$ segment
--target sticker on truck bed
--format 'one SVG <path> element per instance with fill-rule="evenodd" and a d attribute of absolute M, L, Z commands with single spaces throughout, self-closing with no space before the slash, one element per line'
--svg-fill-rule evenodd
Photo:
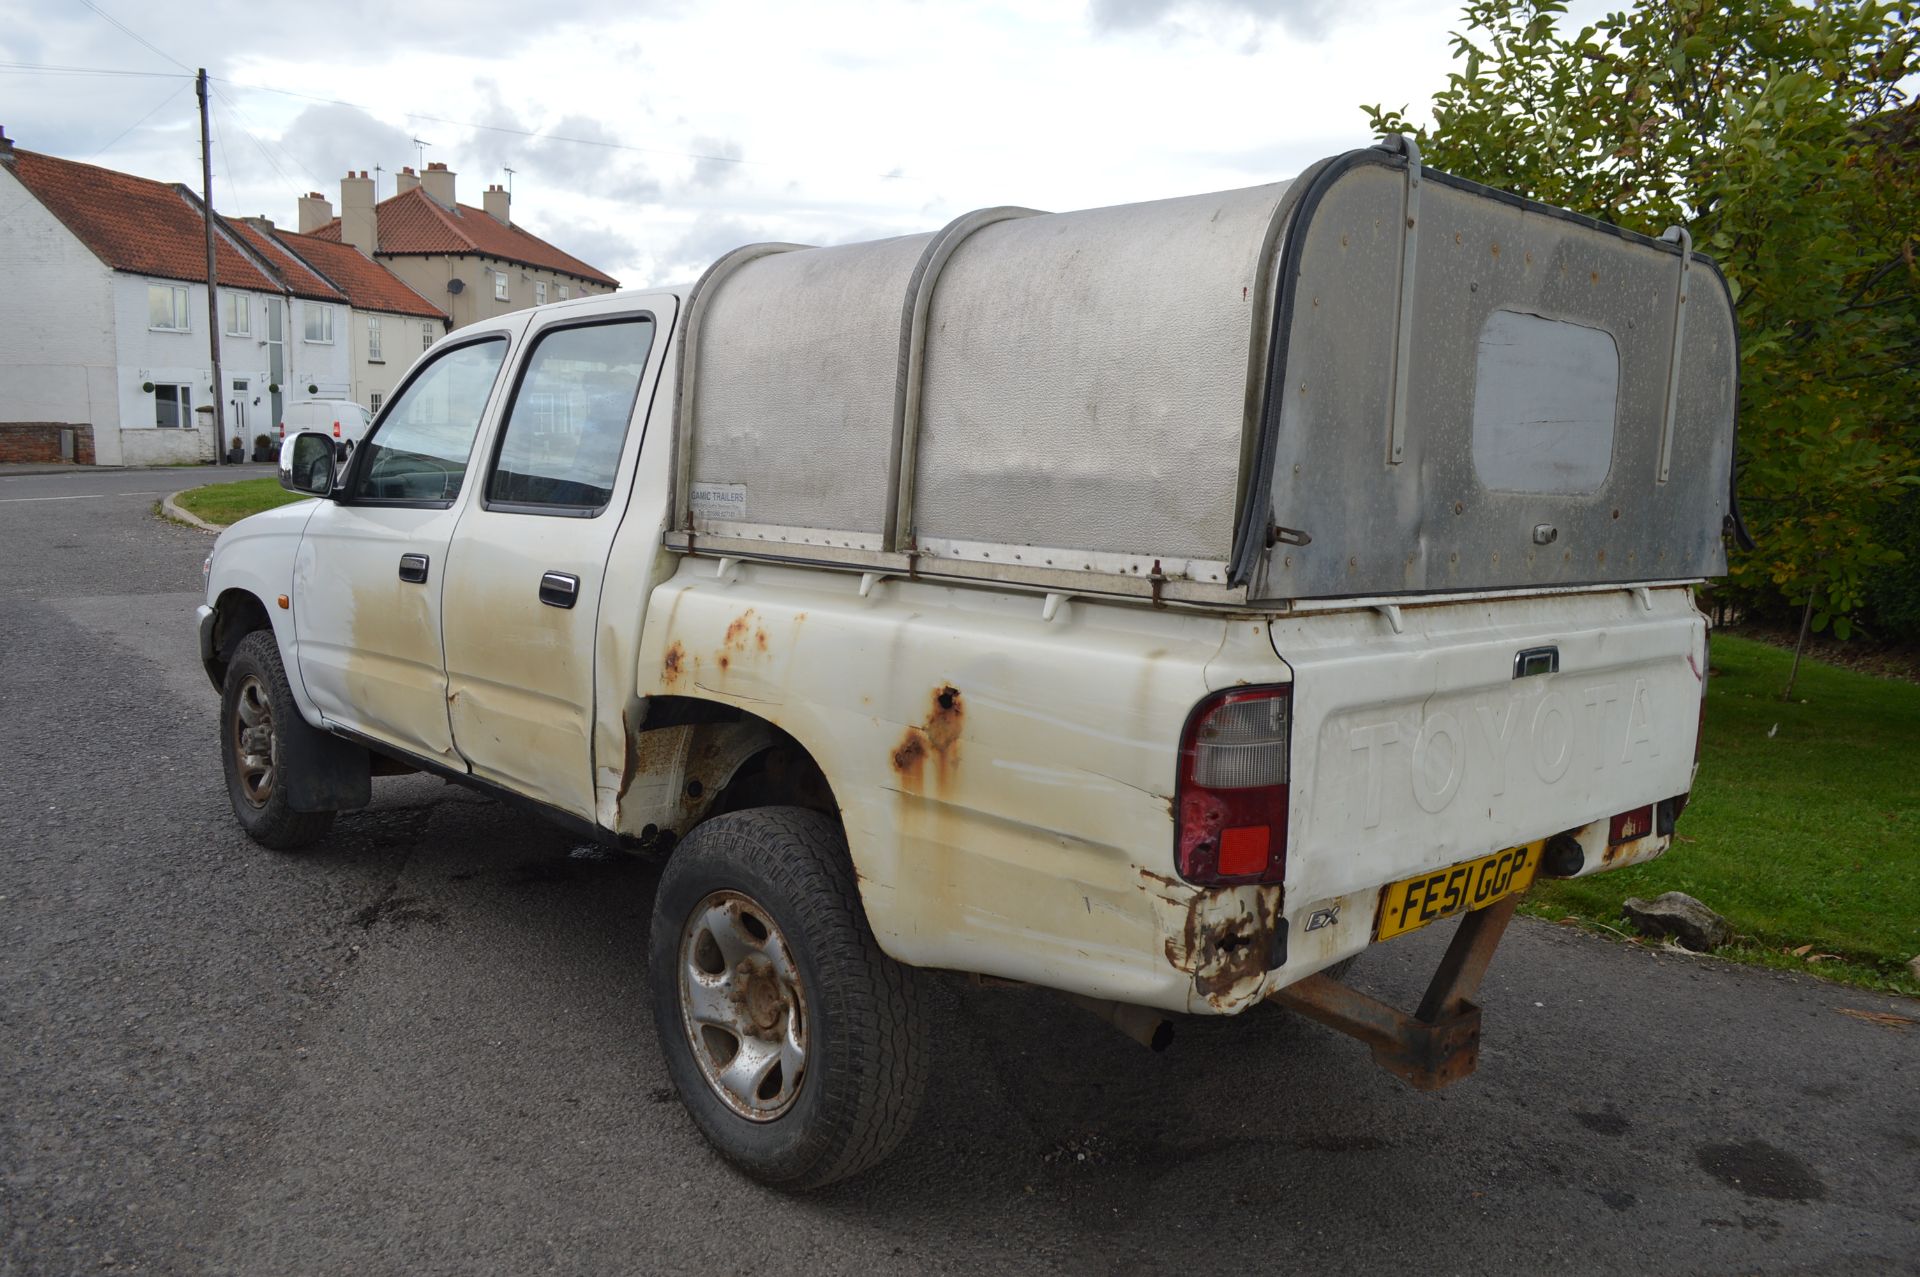
<path fill-rule="evenodd" d="M 747 519 L 747 485 L 736 483 L 719 483 L 695 481 L 691 485 L 689 494 L 690 512 L 697 519 L 709 522 L 741 522 Z"/>
<path fill-rule="evenodd" d="M 1454 914 L 1488 906 L 1531 885 L 1545 842 L 1535 842 L 1394 883 L 1383 890 L 1375 937 L 1384 941 Z"/>

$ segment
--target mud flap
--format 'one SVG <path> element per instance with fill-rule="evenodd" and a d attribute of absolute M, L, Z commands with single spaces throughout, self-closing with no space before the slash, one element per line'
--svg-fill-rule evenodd
<path fill-rule="evenodd" d="M 280 734 L 278 770 L 284 778 L 288 805 L 295 812 L 345 811 L 366 807 L 371 799 L 371 757 L 366 749 L 301 722 L 296 729 Z"/>

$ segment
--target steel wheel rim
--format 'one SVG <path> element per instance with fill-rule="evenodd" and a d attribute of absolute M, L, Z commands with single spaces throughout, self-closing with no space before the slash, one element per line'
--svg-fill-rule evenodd
<path fill-rule="evenodd" d="M 236 770 L 244 797 L 253 807 L 264 807 L 272 799 L 277 773 L 277 735 L 275 731 L 271 697 L 263 681 L 256 675 L 249 674 L 243 680 L 237 693 L 232 728 L 232 741 Z"/>
<path fill-rule="evenodd" d="M 810 1016 L 792 950 L 769 912 L 743 893 L 728 890 L 711 893 L 693 909 L 683 929 L 679 953 L 682 1021 L 691 1051 L 711 1092 L 733 1112 L 752 1121 L 769 1122 L 784 1114 L 797 1098 L 805 1077 Z"/>

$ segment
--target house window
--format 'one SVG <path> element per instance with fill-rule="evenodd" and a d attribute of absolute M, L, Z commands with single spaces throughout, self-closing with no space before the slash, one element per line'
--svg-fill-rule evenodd
<path fill-rule="evenodd" d="M 570 299 L 570 287 L 563 283 L 558 285 L 558 299 L 563 301 Z"/>
<path fill-rule="evenodd" d="M 188 289 L 182 285 L 167 285 L 149 284 L 149 328 L 161 331 L 189 331 L 188 300 Z"/>
<path fill-rule="evenodd" d="M 495 299 L 501 301 L 509 301 L 509 282 L 507 274 L 502 271 L 495 271 L 494 276 Z"/>
<path fill-rule="evenodd" d="M 544 305 L 547 301 L 548 285 L 544 282 L 536 282 L 534 287 L 535 291 L 535 299 L 536 305 Z"/>
<path fill-rule="evenodd" d="M 367 320 L 367 338 L 368 350 L 367 357 L 370 362 L 383 362 L 381 319 L 370 315 Z"/>
<path fill-rule="evenodd" d="M 225 334 L 229 336 L 244 337 L 250 335 L 250 306 L 248 300 L 243 294 L 228 292 L 221 295 Z"/>
<path fill-rule="evenodd" d="M 308 304 L 304 309 L 304 337 L 307 342 L 319 344 L 332 344 L 334 340 L 333 312 L 331 307 Z"/>
<path fill-rule="evenodd" d="M 191 388 L 186 385 L 163 384 L 155 386 L 155 426 L 165 428 L 177 428 L 191 425 Z"/>
<path fill-rule="evenodd" d="M 435 342 L 435 334 L 430 324 L 423 323 L 421 332 L 422 340 L 421 347 L 423 351 L 430 349 Z"/>
<path fill-rule="evenodd" d="M 383 400 L 383 394 L 380 392 L 370 392 L 369 397 L 369 408 L 372 414 L 377 415 L 379 413 Z"/>

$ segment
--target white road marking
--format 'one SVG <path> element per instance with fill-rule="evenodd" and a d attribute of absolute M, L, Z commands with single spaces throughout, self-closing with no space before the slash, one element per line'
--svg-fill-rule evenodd
<path fill-rule="evenodd" d="M 77 500 L 90 499 L 100 499 L 109 494 L 83 494 L 79 495 L 15 498 L 0 498 L 0 503 L 10 503 Z"/>

